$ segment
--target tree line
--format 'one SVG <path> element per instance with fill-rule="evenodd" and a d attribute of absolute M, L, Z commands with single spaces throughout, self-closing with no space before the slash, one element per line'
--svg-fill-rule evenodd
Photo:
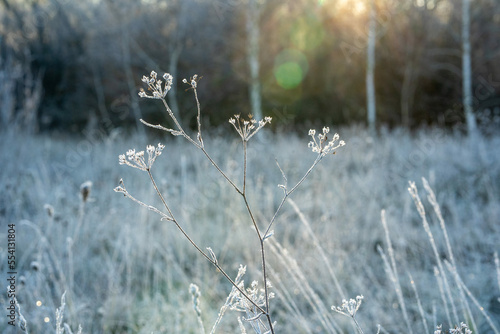
<path fill-rule="evenodd" d="M 274 126 L 289 128 L 308 127 L 314 122 L 334 124 L 366 123 L 413 128 L 424 125 L 455 126 L 467 123 L 466 112 L 469 105 L 474 119 L 480 125 L 499 121 L 500 111 L 500 9 L 495 0 L 471 0 L 468 9 L 468 49 L 464 47 L 464 0 L 303 0 L 291 1 L 269 0 L 90 0 L 82 1 L 59 0 L 0 0 L 0 121 L 3 127 L 14 125 L 32 132 L 51 130 L 77 130 L 91 126 L 136 126 L 139 117 L 153 122 L 165 122 L 166 117 L 158 106 L 142 103 L 136 94 L 142 85 L 140 78 L 152 70 L 172 73 L 175 83 L 168 96 L 171 109 L 185 121 L 195 123 L 196 108 L 193 97 L 180 80 L 196 74 L 204 77 L 198 84 L 206 125 L 219 125 L 234 114 L 270 115 L 275 118 Z M 470 85 L 464 89 L 464 50 L 470 50 Z"/>

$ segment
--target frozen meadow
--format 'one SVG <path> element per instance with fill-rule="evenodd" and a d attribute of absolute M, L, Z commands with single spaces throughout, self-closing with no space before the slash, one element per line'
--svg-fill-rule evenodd
<path fill-rule="evenodd" d="M 475 333 L 498 333 L 500 326 L 500 272 L 497 255 L 500 251 L 500 136 L 468 138 L 445 130 L 429 129 L 410 134 L 404 130 L 382 131 L 375 138 L 359 127 L 334 129 L 346 143 L 334 156 L 326 157 L 288 200 L 274 222 L 274 235 L 266 240 L 268 275 L 274 297 L 270 300 L 272 316 L 277 333 L 354 333 L 358 330 L 351 319 L 330 309 L 361 294 L 364 298 L 355 318 L 365 333 L 433 333 L 441 323 L 444 330 L 464 322 Z M 13 131 L 0 134 L 2 162 L 0 208 L 3 224 L 16 223 L 18 271 L 18 301 L 30 333 L 56 332 L 56 312 L 65 293 L 64 321 L 76 333 L 80 323 L 85 333 L 201 333 L 201 322 L 208 333 L 232 289 L 230 283 L 183 238 L 171 221 L 160 221 L 160 216 L 113 191 L 122 178 L 132 196 L 158 208 L 161 204 L 145 173 L 118 164 L 118 156 L 131 148 L 143 151 L 147 145 L 161 143 L 166 145 L 152 170 L 156 183 L 183 227 L 202 249 L 211 248 L 228 274 L 235 279 L 240 264 L 246 266 L 245 288 L 255 279 L 262 285 L 259 243 L 244 204 L 235 194 L 234 189 L 193 145 L 178 137 L 164 136 L 159 130 L 147 129 L 148 137 L 116 131 L 108 137 L 97 133 L 80 138 L 39 136 L 19 138 Z M 248 143 L 247 196 L 258 223 L 270 220 L 281 200 L 283 177 L 276 160 L 292 185 L 298 182 L 317 156 L 308 147 L 309 136 L 276 132 L 264 129 Z M 228 177 L 240 182 L 243 171 L 242 145 L 230 123 L 220 129 L 204 135 L 206 149 Z M 221 333 L 241 332 L 238 321 L 247 315 L 228 308 L 216 332 Z M 1 332 L 16 333 L 3 320 L 0 324 Z M 7 261 L 5 251 L 0 260 L 3 269 Z M 4 225 L 0 237 L 5 241 L 7 229 Z"/>

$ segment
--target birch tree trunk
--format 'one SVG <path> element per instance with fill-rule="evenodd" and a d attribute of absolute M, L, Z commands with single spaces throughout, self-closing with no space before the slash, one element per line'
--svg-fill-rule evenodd
<path fill-rule="evenodd" d="M 181 119 L 179 109 L 177 97 L 177 81 L 178 83 L 177 73 L 179 58 L 182 50 L 182 46 L 180 43 L 176 43 L 175 47 L 173 49 L 170 54 L 169 68 L 169 72 L 174 78 L 168 97 L 170 107 L 177 119 Z"/>
<path fill-rule="evenodd" d="M 251 108 L 251 112 L 255 119 L 258 120 L 262 119 L 261 94 L 260 90 L 259 73 L 259 10 L 257 0 L 248 0 L 247 21 L 246 27 L 247 35 L 247 54 L 250 73 L 250 82 L 249 89 Z"/>
<path fill-rule="evenodd" d="M 470 0 L 462 0 L 462 68 L 463 102 L 464 110 L 468 132 L 471 136 L 476 130 L 476 120 L 473 112 L 472 99 L 472 91 L 471 68 L 470 32 Z"/>
<path fill-rule="evenodd" d="M 369 27 L 368 35 L 367 48 L 367 63 L 366 80 L 367 116 L 369 129 L 372 134 L 375 134 L 376 118 L 376 111 L 375 88 L 374 80 L 375 60 L 375 52 L 376 30 L 376 15 L 375 0 L 371 0 L 371 7 Z"/>

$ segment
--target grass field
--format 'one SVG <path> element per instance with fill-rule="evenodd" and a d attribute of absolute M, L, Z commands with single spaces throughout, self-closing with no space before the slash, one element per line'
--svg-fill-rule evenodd
<path fill-rule="evenodd" d="M 365 333 L 376 333 L 378 323 L 382 333 L 433 333 L 439 323 L 446 329 L 465 321 L 474 333 L 497 333 L 500 328 L 500 270 L 494 254 L 500 252 L 500 135 L 470 139 L 435 129 L 420 130 L 412 135 L 402 130 L 384 131 L 377 137 L 370 137 L 362 127 L 335 129 L 348 144 L 334 155 L 325 158 L 287 202 L 276 223 L 274 236 L 268 242 L 269 277 L 276 297 L 270 301 L 277 333 L 356 333 L 351 320 L 331 310 L 331 306 L 361 294 L 365 297 L 356 317 Z M 10 132 L 0 134 L 0 148 L 3 158 L 0 179 L 0 216 L 2 221 L 0 266 L 3 276 L 7 271 L 7 223 L 16 225 L 17 297 L 30 333 L 55 333 L 55 309 L 60 306 L 62 293 L 67 292 L 64 319 L 75 333 L 80 323 L 85 333 L 201 333 L 189 290 L 190 282 L 200 286 L 200 310 L 207 334 L 232 287 L 192 248 L 173 225 L 112 190 L 122 177 L 129 192 L 142 201 L 154 205 L 160 204 L 146 174 L 118 164 L 118 156 L 131 148 L 142 149 L 161 140 L 166 147 L 152 169 L 158 184 L 184 228 L 199 245 L 213 248 L 221 265 L 234 278 L 240 264 L 247 265 L 246 283 L 260 279 L 259 245 L 242 201 L 203 155 L 181 138 L 159 138 L 156 130 L 148 129 L 151 138 L 115 132 L 111 136 L 91 135 L 79 138 L 56 136 L 20 137 Z M 263 129 L 249 144 L 248 188 L 250 205 L 255 209 L 257 221 L 269 221 L 281 199 L 281 177 L 276 158 L 291 184 L 297 182 L 316 157 L 307 146 L 308 137 L 285 133 L 275 134 Z M 241 181 L 242 169 L 241 145 L 229 125 L 205 138 L 206 149 L 229 176 Z M 421 178 L 426 178 L 440 208 L 453 254 L 452 261 L 444 232 Z M 239 333 L 236 311 L 227 311 L 217 333 Z M 427 231 L 408 188 L 408 181 L 414 181 L 426 213 Z M 19 333 L 3 317 L 0 327 L 1 333 Z M 89 198 L 82 199 L 81 184 L 92 181 Z M 386 231 L 380 216 L 385 211 Z M 6 294 L 1 293 L 1 304 L 5 306 Z"/>

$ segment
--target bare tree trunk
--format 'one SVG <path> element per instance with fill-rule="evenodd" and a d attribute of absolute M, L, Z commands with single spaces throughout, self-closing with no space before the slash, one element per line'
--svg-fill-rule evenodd
<path fill-rule="evenodd" d="M 466 122 L 469 135 L 472 135 L 476 130 L 476 120 L 473 112 L 472 99 L 472 91 L 471 68 L 470 33 L 470 0 L 462 0 L 462 71 L 463 97 L 464 113 L 465 111 Z"/>
<path fill-rule="evenodd" d="M 171 90 L 169 92 L 168 96 L 170 107 L 177 119 L 181 119 L 180 117 L 177 96 L 177 86 L 176 82 L 178 81 L 177 75 L 178 63 L 180 55 L 182 50 L 182 45 L 179 43 L 177 43 L 170 54 L 169 69 L 169 73 L 173 76 L 174 80 L 172 84 Z"/>
<path fill-rule="evenodd" d="M 367 111 L 368 125 L 371 133 L 375 135 L 376 117 L 376 111 L 375 88 L 374 80 L 375 60 L 375 52 L 376 30 L 376 15 L 375 0 L 371 0 L 371 9 L 369 26 L 367 46 L 367 60 L 366 83 L 367 105 Z"/>
<path fill-rule="evenodd" d="M 259 10 L 257 0 L 248 0 L 247 21 L 246 27 L 248 40 L 247 43 L 248 60 L 250 71 L 250 84 L 249 89 L 251 108 L 251 112 L 255 119 L 259 120 L 262 119 L 261 97 L 259 77 Z"/>

